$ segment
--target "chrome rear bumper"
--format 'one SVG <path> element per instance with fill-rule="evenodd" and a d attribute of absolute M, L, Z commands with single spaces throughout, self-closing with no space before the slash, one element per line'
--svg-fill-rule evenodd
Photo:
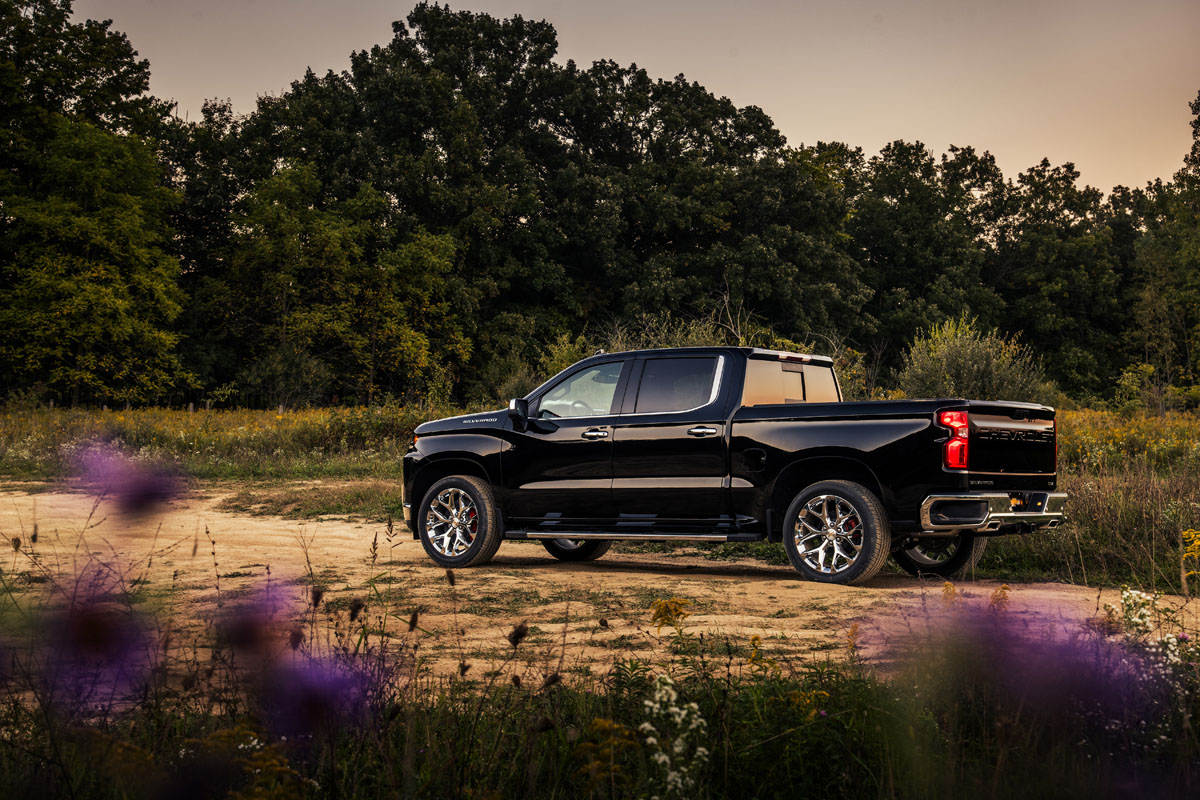
<path fill-rule="evenodd" d="M 1021 524 L 1039 528 L 1055 528 L 1065 520 L 1064 507 L 1068 494 L 1060 492 L 1021 492 L 1007 493 L 971 493 L 930 495 L 921 503 L 920 522 L 923 530 L 932 532 L 958 530 L 985 532 L 997 531 L 1004 526 Z"/>

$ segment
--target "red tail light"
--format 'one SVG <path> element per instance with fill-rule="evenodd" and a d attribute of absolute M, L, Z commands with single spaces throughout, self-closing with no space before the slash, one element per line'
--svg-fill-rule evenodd
<path fill-rule="evenodd" d="M 939 415 L 939 424 L 951 429 L 951 435 L 943 448 L 943 459 L 944 467 L 948 469 L 964 470 L 968 468 L 969 444 L 968 432 L 969 428 L 967 411 L 942 411 Z"/>

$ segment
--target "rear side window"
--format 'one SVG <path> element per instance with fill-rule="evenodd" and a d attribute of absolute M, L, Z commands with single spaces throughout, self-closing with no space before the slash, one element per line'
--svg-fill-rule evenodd
<path fill-rule="evenodd" d="M 748 359 L 742 401 L 742 406 L 795 404 L 807 402 L 838 402 L 839 398 L 833 371 L 830 367 L 775 360 Z"/>
<path fill-rule="evenodd" d="M 718 359 L 714 357 L 693 357 L 689 358 L 658 358 L 645 360 L 634 412 L 639 413 L 671 412 L 689 410 L 703 406 L 711 401 L 715 384 Z"/>
<path fill-rule="evenodd" d="M 803 368 L 805 384 L 805 401 L 812 403 L 836 402 L 840 400 L 832 368 L 805 364 Z"/>

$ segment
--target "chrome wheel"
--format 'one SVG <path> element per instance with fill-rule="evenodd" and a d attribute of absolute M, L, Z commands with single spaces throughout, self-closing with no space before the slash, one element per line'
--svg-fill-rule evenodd
<path fill-rule="evenodd" d="M 571 562 L 583 562 L 592 561 L 602 556 L 608 551 L 612 544 L 611 540 L 560 538 L 541 540 L 545 548 L 552 556 L 562 561 Z"/>
<path fill-rule="evenodd" d="M 827 494 L 814 497 L 807 501 L 797 516 L 792 533 L 796 550 L 805 565 L 817 572 L 828 574 L 838 574 L 850 568 L 858 558 L 863 546 L 863 525 L 860 513 L 850 502 L 840 496 Z"/>
<path fill-rule="evenodd" d="M 923 567 L 932 567 L 946 563 L 959 551 L 960 537 L 947 537 L 918 542 L 902 551 L 917 565 Z"/>
<path fill-rule="evenodd" d="M 563 549 L 568 551 L 577 550 L 585 544 L 585 540 L 578 540 L 561 538 L 551 540 Z"/>
<path fill-rule="evenodd" d="M 429 541 L 435 551 L 444 556 L 453 557 L 460 556 L 470 548 L 479 532 L 479 516 L 474 502 L 469 494 L 462 489 L 451 487 L 440 492 L 430 501 L 427 511 L 425 526 Z"/>

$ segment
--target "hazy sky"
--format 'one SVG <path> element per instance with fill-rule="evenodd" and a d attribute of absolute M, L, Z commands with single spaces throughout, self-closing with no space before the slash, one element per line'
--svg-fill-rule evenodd
<path fill-rule="evenodd" d="M 939 152 L 952 143 L 992 151 L 1009 177 L 1047 156 L 1054 162 L 1075 161 L 1084 181 L 1106 190 L 1117 184 L 1138 185 L 1176 171 L 1190 145 L 1188 102 L 1200 91 L 1200 0 L 840 0 L 719 2 L 642 0 L 470 0 L 451 7 L 549 20 L 558 30 L 559 60 L 636 62 L 658 78 L 682 73 L 738 104 L 762 106 L 792 144 L 841 140 L 873 152 L 894 138 L 919 139 Z M 316 0 L 76 0 L 76 15 L 112 19 L 151 64 L 153 93 L 178 101 L 180 112 L 195 118 L 204 98 L 229 98 L 238 112 L 251 111 L 258 94 L 281 92 L 309 66 L 319 73 L 347 68 L 349 52 L 391 39 L 390 21 L 406 16 L 413 3 L 375 0 L 323 2 Z"/>

